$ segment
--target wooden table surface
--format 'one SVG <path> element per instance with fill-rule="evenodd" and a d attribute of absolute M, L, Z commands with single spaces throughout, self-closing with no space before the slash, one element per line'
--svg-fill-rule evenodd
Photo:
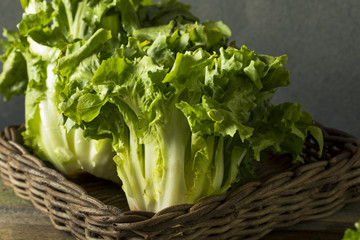
<path fill-rule="evenodd" d="M 0 181 L 0 239 L 9 240 L 72 240 L 76 239 L 68 233 L 57 230 L 53 227 L 48 217 L 33 207 L 29 201 L 23 200 L 18 197 L 14 194 L 13 190 L 7 187 Z M 307 222 L 301 223 L 289 228 L 276 230 L 262 239 L 264 240 L 338 240 L 342 239 L 345 229 L 353 227 L 354 222 L 360 219 L 360 201 L 347 206 L 335 214 L 327 218 L 311 222 Z"/>

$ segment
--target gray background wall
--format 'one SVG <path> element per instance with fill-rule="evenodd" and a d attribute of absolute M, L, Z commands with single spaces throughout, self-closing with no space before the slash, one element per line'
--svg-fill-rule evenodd
<path fill-rule="evenodd" d="M 360 125 L 358 121 L 360 117 L 360 92 L 360 0 L 304 0 L 300 1 L 278 0 L 182 0 L 182 2 L 192 5 L 192 12 L 202 20 L 209 19 L 215 21 L 221 20 L 232 28 L 233 35 L 231 40 L 235 40 L 238 46 L 245 44 L 249 48 L 260 54 L 278 55 L 287 54 L 289 58 L 288 68 L 291 78 L 291 85 L 278 91 L 273 102 L 277 103 L 285 101 L 300 102 L 303 109 L 311 113 L 315 119 L 325 125 L 343 130 L 360 138 Z M 23 97 L 17 97 L 6 104 L 0 99 L 0 128 L 10 124 L 18 124 L 23 122 Z M 22 10 L 18 0 L 0 0 L 0 27 L 14 29 L 16 24 L 20 21 Z"/>

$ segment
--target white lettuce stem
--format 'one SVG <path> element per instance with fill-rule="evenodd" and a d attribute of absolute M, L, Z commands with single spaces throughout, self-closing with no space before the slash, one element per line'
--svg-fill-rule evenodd
<path fill-rule="evenodd" d="M 60 124 L 60 114 L 54 102 L 55 86 L 56 77 L 53 73 L 54 64 L 49 64 L 47 67 L 47 77 L 46 81 L 47 89 L 45 98 L 39 102 L 39 115 L 41 121 L 38 122 L 39 128 L 39 132 L 37 138 L 37 143 L 41 148 L 42 154 L 50 161 L 62 172 L 72 175 L 78 174 L 81 170 L 76 160 L 74 155 L 70 149 L 65 132 L 65 131 Z M 31 124 L 28 128 L 35 128 Z"/>
<path fill-rule="evenodd" d="M 144 148 L 145 172 L 145 177 L 147 185 L 145 189 L 148 189 L 145 196 L 146 198 L 146 204 L 148 209 L 156 209 L 158 202 L 158 195 L 162 191 L 159 185 L 160 181 L 161 183 L 163 170 L 162 165 L 162 158 L 160 154 L 158 142 L 154 138 L 153 140 L 145 144 Z"/>
<path fill-rule="evenodd" d="M 206 136 L 206 147 L 205 147 L 199 151 L 203 154 L 203 158 L 195 159 L 190 159 L 193 161 L 198 161 L 191 164 L 195 164 L 191 170 L 193 177 L 191 182 L 192 186 L 190 190 L 187 195 L 187 201 L 192 203 L 198 200 L 211 194 L 217 193 L 220 189 L 223 183 L 224 171 L 224 138 L 221 136 L 218 137 L 214 136 Z"/>
<path fill-rule="evenodd" d="M 185 180 L 185 165 L 186 147 L 190 137 L 190 130 L 186 120 L 179 110 L 174 107 L 166 122 L 154 128 L 154 132 L 146 139 L 144 143 L 140 143 L 133 128 L 129 127 L 129 146 L 126 151 L 125 148 L 118 148 L 118 153 L 115 159 L 118 165 L 118 173 L 123 183 L 123 187 L 128 199 L 129 207 L 133 210 L 143 210 L 156 212 L 166 207 L 184 203 L 187 191 Z"/>
<path fill-rule="evenodd" d="M 133 185 L 133 189 L 145 190 L 145 182 L 143 172 L 143 160 L 144 162 L 142 151 L 142 147 L 139 143 L 139 140 L 136 135 L 134 131 L 130 131 L 130 147 L 129 162 L 130 160 L 129 166 L 132 171 L 128 173 L 131 174 L 134 178 L 131 184 Z M 141 209 L 145 207 L 146 206 L 144 198 L 144 192 L 140 193 L 135 194 L 137 204 L 139 209 Z"/>
<path fill-rule="evenodd" d="M 117 171 L 119 176 L 123 183 L 123 189 L 126 194 L 127 199 L 130 209 L 135 210 L 142 210 L 146 209 L 145 198 L 145 193 L 144 193 L 146 184 L 145 179 L 143 173 L 143 168 L 140 163 L 144 160 L 140 150 L 139 149 L 143 147 L 139 142 L 134 130 L 130 128 L 129 131 L 127 142 L 123 143 L 127 147 L 120 147 L 116 148 L 117 154 L 114 159 L 117 164 Z"/>
<path fill-rule="evenodd" d="M 164 128 L 159 129 L 160 149 L 163 160 L 163 177 L 161 186 L 162 186 L 163 191 L 159 197 L 157 210 L 161 210 L 162 208 L 178 204 L 185 203 L 187 190 L 186 186 L 185 175 L 186 148 L 190 139 L 190 129 L 185 118 L 179 110 L 174 107 L 169 118 Z"/>
<path fill-rule="evenodd" d="M 224 137 L 222 136 L 220 136 L 219 143 L 218 141 L 217 148 L 215 153 L 215 157 L 213 161 L 215 162 L 214 165 L 215 167 L 213 176 L 212 183 L 214 190 L 219 190 L 221 187 L 223 183 L 224 175 Z"/>

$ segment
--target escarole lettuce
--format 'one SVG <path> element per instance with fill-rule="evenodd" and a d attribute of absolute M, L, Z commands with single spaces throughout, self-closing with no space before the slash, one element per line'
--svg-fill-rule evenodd
<path fill-rule="evenodd" d="M 89 32 L 94 31 L 82 19 L 86 10 L 84 1 L 22 1 L 25 12 L 22 21 L 18 24 L 19 32 L 4 31 L 4 35 L 9 40 L 3 42 L 5 53 L 2 58 L 5 67 L 0 80 L 0 88 L 6 100 L 15 95 L 25 92 L 25 121 L 26 130 L 23 134 L 26 145 L 32 148 L 35 153 L 45 160 L 49 161 L 60 171 L 67 175 L 72 176 L 87 172 L 97 176 L 119 182 L 112 159 L 114 155 L 110 141 L 106 139 L 100 140 L 92 140 L 84 138 L 82 129 L 67 129 L 63 124 L 63 117 L 58 105 L 61 101 L 62 84 L 58 82 L 58 77 L 54 72 L 58 57 L 62 54 L 61 49 L 68 44 L 77 42 L 77 39 L 86 39 Z"/>
<path fill-rule="evenodd" d="M 230 34 L 221 22 L 215 24 L 179 23 L 175 21 L 167 25 L 151 28 L 158 33 L 147 34 L 149 29 L 138 29 L 126 44 L 121 45 L 110 58 L 103 60 L 91 79 L 91 83 L 81 91 L 73 89 L 60 107 L 66 116 L 84 129 L 85 135 L 95 139 L 108 138 L 112 139 L 118 174 L 122 181 L 129 205 L 132 210 L 143 210 L 155 212 L 172 205 L 195 202 L 207 196 L 224 193 L 236 182 L 252 180 L 254 176 L 251 166 L 252 159 L 260 160 L 262 155 L 291 153 L 295 161 L 301 161 L 302 145 L 309 132 L 316 137 L 321 148 L 321 131 L 315 127 L 312 117 L 307 112 L 300 112 L 300 104 L 286 103 L 274 107 L 269 102 L 278 87 L 288 86 L 289 82 L 289 73 L 284 67 L 287 61 L 287 56 L 274 57 L 256 54 L 245 47 L 238 48 L 223 46 Z M 210 35 L 217 36 L 210 41 Z M 217 51 L 211 51 L 215 47 Z"/>

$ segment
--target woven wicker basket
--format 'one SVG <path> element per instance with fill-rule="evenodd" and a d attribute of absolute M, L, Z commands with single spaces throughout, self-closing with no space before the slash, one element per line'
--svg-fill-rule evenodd
<path fill-rule="evenodd" d="M 305 164 L 292 165 L 290 157 L 282 156 L 270 159 L 258 165 L 258 173 L 261 180 L 257 182 L 251 182 L 222 195 L 208 198 L 194 205 L 186 204 L 167 208 L 157 213 L 129 211 L 121 187 L 106 181 L 86 176 L 70 181 L 56 171 L 46 166 L 41 160 L 30 154 L 28 150 L 22 146 L 21 127 L 7 127 L 2 134 L 0 141 L 0 173 L 3 183 L 13 188 L 18 197 L 30 200 L 34 206 L 49 216 L 54 226 L 58 229 L 70 232 L 78 239 L 200 239 L 259 239 L 275 228 L 291 226 L 301 221 L 323 218 L 336 212 L 348 203 L 360 200 L 360 141 L 344 133 L 331 129 L 324 129 L 325 147 L 322 159 L 317 158 L 315 142 L 310 139 L 304 146 Z"/>

